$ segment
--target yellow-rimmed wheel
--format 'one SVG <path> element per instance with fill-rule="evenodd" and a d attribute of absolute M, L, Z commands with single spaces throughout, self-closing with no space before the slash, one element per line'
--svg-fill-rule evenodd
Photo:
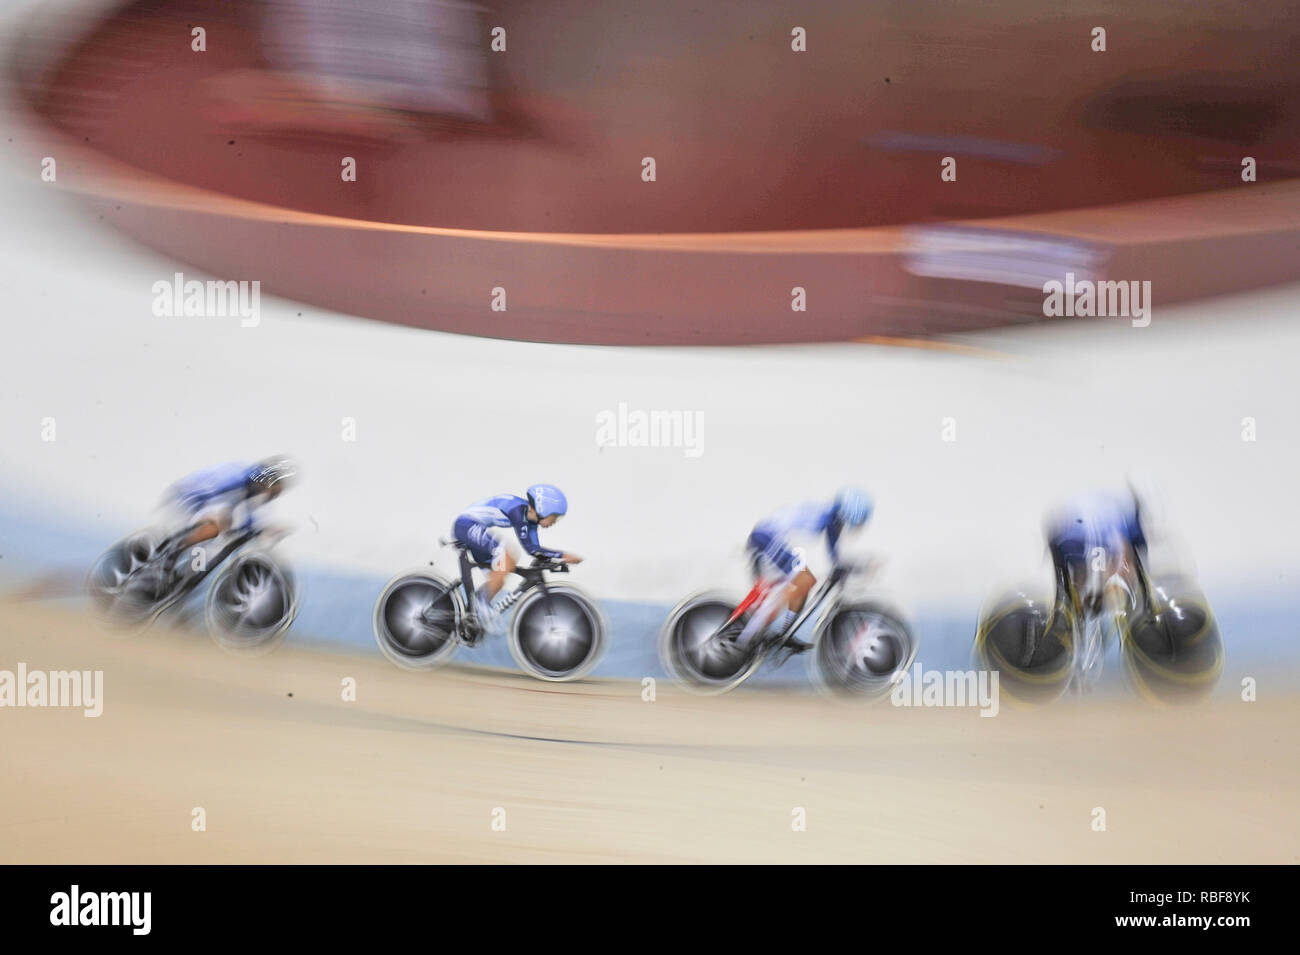
<path fill-rule="evenodd" d="M 1222 672 L 1225 656 L 1224 643 L 1211 607 L 1198 588 L 1184 580 L 1172 578 L 1151 586 L 1151 605 L 1117 616 L 1126 675 L 1131 685 L 1148 701 L 1165 704 L 1191 702 L 1202 698 L 1216 686 Z"/>
<path fill-rule="evenodd" d="M 1077 629 L 1075 615 L 1070 608 L 1051 599 L 1040 598 L 1023 591 L 1018 591 L 1002 597 L 982 613 L 975 637 L 973 655 L 977 666 L 998 673 L 999 691 L 1015 704 L 1037 706 L 1048 704 L 1060 698 L 1069 687 L 1074 669 L 1075 643 Z"/>

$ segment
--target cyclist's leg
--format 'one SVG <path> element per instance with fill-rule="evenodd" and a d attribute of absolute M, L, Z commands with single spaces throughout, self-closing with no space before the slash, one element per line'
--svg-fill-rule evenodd
<path fill-rule="evenodd" d="M 769 633 L 774 636 L 784 633 L 793 626 L 799 614 L 803 610 L 809 595 L 816 584 L 816 577 L 803 565 L 802 561 L 797 561 L 792 579 L 786 588 L 786 599 L 784 611 L 774 617 L 769 627 Z"/>
<path fill-rule="evenodd" d="M 1087 578 L 1087 560 L 1086 545 L 1082 536 L 1073 532 L 1071 528 L 1064 528 L 1049 537 L 1048 545 L 1053 563 L 1054 577 L 1058 592 L 1058 600 L 1067 605 L 1071 600 L 1071 594 L 1076 599 L 1081 598 Z"/>
<path fill-rule="evenodd" d="M 229 527 L 231 516 L 230 508 L 219 503 L 195 509 L 175 508 L 169 525 L 175 529 L 159 545 L 157 551 L 157 565 L 161 578 L 163 591 L 168 591 L 193 570 L 191 555 L 181 558 L 185 552 L 217 537 Z"/>
<path fill-rule="evenodd" d="M 517 564 L 515 556 L 498 540 L 490 562 L 492 568 L 488 575 L 488 579 L 485 587 L 486 598 L 489 602 L 495 598 L 502 589 L 509 574 L 513 572 Z"/>
<path fill-rule="evenodd" d="M 1092 616 L 1096 609 L 1091 581 L 1095 575 L 1093 565 L 1098 555 L 1089 552 L 1089 543 L 1086 535 L 1077 524 L 1066 524 L 1057 528 L 1049 536 L 1048 544 L 1052 559 L 1057 591 L 1055 611 L 1046 626 L 1053 631 L 1060 623 L 1059 613 L 1069 613 L 1074 622 L 1074 638 L 1085 639 Z M 1020 663 L 1021 667 L 1030 667 L 1047 633 L 1034 631 L 1030 633 L 1022 652 Z"/>
<path fill-rule="evenodd" d="M 453 533 L 456 540 L 464 546 L 468 554 L 476 563 L 490 565 L 486 582 L 476 591 L 473 612 L 489 625 L 495 620 L 491 606 L 494 599 L 503 587 L 506 578 L 515 566 L 514 558 L 506 549 L 503 544 L 492 532 L 491 528 L 463 515 L 453 526 Z"/>
<path fill-rule="evenodd" d="M 453 539 L 464 547 L 474 561 L 481 564 L 490 564 L 493 558 L 497 542 L 486 526 L 467 516 L 461 516 L 453 523 Z"/>
<path fill-rule="evenodd" d="M 775 621 L 774 631 L 778 631 L 789 625 L 804 607 L 807 599 L 816 583 L 816 578 L 807 567 L 802 553 L 792 548 L 783 539 L 770 542 L 765 557 L 786 577 L 783 588 L 784 596 L 783 608 L 785 613 Z"/>
<path fill-rule="evenodd" d="M 168 506 L 163 518 L 163 526 L 168 529 L 166 535 L 159 543 L 160 552 L 173 554 L 218 536 L 230 520 L 229 509 L 219 504 L 195 507 L 188 507 L 175 503 Z"/>
<path fill-rule="evenodd" d="M 224 515 L 218 514 L 211 514 L 198 521 L 181 545 L 182 548 L 191 547 L 216 537 L 226 528 L 227 522 L 222 519 Z"/>
<path fill-rule="evenodd" d="M 759 574 L 775 577 L 775 582 L 767 597 L 751 614 L 749 619 L 735 641 L 742 648 L 747 647 L 753 638 L 767 629 L 774 620 L 785 621 L 780 613 L 785 607 L 787 615 L 792 593 L 797 589 L 795 582 L 799 574 L 804 571 L 796 554 L 779 538 L 764 531 L 755 530 L 750 536 L 747 546 Z"/>
<path fill-rule="evenodd" d="M 787 590 L 788 596 L 787 604 L 790 611 L 797 615 L 803 609 L 808 597 L 816 583 L 816 577 L 805 567 L 797 571 Z"/>

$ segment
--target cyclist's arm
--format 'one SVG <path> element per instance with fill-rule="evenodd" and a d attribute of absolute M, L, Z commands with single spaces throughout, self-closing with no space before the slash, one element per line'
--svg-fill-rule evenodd
<path fill-rule="evenodd" d="M 527 521 L 525 509 L 521 507 L 508 515 L 517 538 L 524 550 L 535 558 L 554 560 L 560 560 L 567 556 L 563 551 L 554 550 L 542 547 L 538 539 L 536 525 Z"/>
<path fill-rule="evenodd" d="M 839 542 L 843 527 L 842 523 L 835 517 L 831 517 L 828 521 L 825 531 L 827 548 L 833 564 L 837 566 L 840 562 L 839 551 Z"/>

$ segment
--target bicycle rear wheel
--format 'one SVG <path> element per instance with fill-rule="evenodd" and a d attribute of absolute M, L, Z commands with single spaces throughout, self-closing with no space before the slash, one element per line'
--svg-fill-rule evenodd
<path fill-rule="evenodd" d="M 671 611 L 660 633 L 659 650 L 662 664 L 673 679 L 686 689 L 703 694 L 719 694 L 730 690 L 746 680 L 762 664 L 762 653 L 743 654 L 723 651 L 717 643 L 726 622 L 736 608 L 738 602 L 720 594 L 709 593 L 695 595 L 684 600 Z M 737 634 L 742 630 L 746 618 L 741 617 L 730 626 Z"/>
<path fill-rule="evenodd" d="M 401 668 L 415 670 L 432 669 L 445 663 L 455 652 L 459 644 L 458 630 L 462 609 L 453 585 L 430 573 L 421 570 L 398 575 L 388 583 L 376 602 L 373 619 L 373 632 L 378 646 L 388 660 Z"/>

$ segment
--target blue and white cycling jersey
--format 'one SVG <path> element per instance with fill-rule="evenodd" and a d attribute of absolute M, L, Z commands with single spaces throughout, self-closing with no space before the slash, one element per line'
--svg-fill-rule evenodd
<path fill-rule="evenodd" d="M 1049 515 L 1045 527 L 1049 546 L 1057 561 L 1076 562 L 1081 561 L 1098 549 L 1110 555 L 1116 554 L 1127 545 L 1143 549 L 1146 544 L 1136 504 L 1132 498 L 1105 492 L 1092 492 L 1077 497 Z"/>
<path fill-rule="evenodd" d="M 166 497 L 186 514 L 191 517 L 218 509 L 231 509 L 246 502 L 251 495 L 250 480 L 258 472 L 258 465 L 241 462 L 231 462 L 196 472 L 178 481 L 169 488 Z M 252 524 L 251 510 L 244 523 L 245 527 Z"/>
<path fill-rule="evenodd" d="M 756 558 L 761 557 L 788 575 L 801 568 L 801 562 L 787 540 L 792 535 L 824 536 L 832 561 L 837 561 L 839 539 L 845 526 L 836 503 L 807 503 L 784 508 L 757 523 L 753 529 L 748 541 L 748 548 Z"/>
<path fill-rule="evenodd" d="M 499 495 L 474 504 L 463 512 L 453 524 L 453 533 L 456 539 L 467 546 L 475 560 L 484 564 L 492 563 L 493 557 L 499 552 L 499 545 L 486 529 L 492 527 L 510 527 L 526 552 L 535 557 L 557 559 L 563 556 L 563 552 L 544 548 L 539 543 L 537 534 L 538 524 L 527 519 L 529 505 L 526 499 L 511 495 Z"/>

